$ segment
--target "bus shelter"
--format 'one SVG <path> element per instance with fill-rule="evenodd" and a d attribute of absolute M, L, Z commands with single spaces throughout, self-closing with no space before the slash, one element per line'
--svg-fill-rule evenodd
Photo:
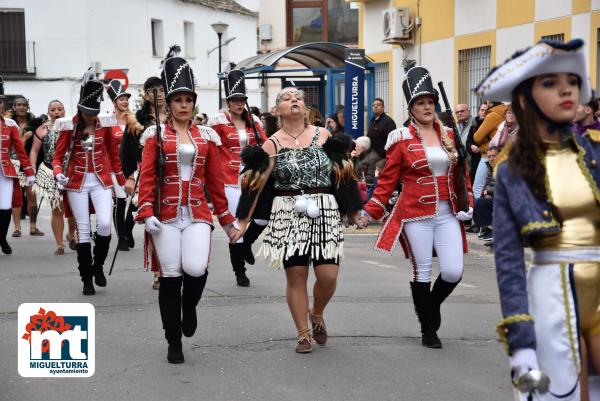
<path fill-rule="evenodd" d="M 282 87 L 294 86 L 305 90 L 307 105 L 316 104 L 323 116 L 328 116 L 336 110 L 336 106 L 344 104 L 345 51 L 348 47 L 341 44 L 329 42 L 313 42 L 299 45 L 273 52 L 254 56 L 241 61 L 234 67 L 244 71 L 247 79 L 256 79 L 261 80 L 262 94 L 262 110 L 273 104 L 275 99 L 269 99 L 268 90 L 268 80 L 279 79 Z M 369 106 L 375 97 L 375 64 L 368 58 L 365 73 L 365 111 L 368 120 L 373 112 Z"/>

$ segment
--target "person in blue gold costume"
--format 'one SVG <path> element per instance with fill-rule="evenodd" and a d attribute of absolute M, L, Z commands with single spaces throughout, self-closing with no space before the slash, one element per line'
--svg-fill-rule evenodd
<path fill-rule="evenodd" d="M 492 70 L 477 88 L 478 94 L 487 100 L 511 101 L 520 129 L 518 137 L 497 163 L 493 226 L 497 275 L 503 318 L 496 329 L 507 346 L 517 400 L 597 400 L 600 394 L 597 374 L 600 370 L 600 191 L 600 131 L 589 130 L 581 135 L 575 135 L 570 124 L 579 103 L 586 104 L 591 96 L 582 41 L 577 39 L 564 44 L 542 41 L 527 50 L 519 52 L 502 65 Z M 527 245 L 533 249 L 533 258 L 529 269 L 525 268 L 524 249 Z M 549 379 L 549 384 L 543 380 L 528 388 L 526 380 L 535 376 Z"/>

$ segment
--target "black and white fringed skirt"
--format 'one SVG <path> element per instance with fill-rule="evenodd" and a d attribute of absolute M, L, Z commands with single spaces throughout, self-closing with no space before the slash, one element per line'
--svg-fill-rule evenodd
<path fill-rule="evenodd" d="M 299 255 L 310 255 L 311 260 L 320 258 L 329 259 L 341 259 L 343 255 L 343 230 L 338 205 L 333 194 L 318 194 L 303 195 L 315 201 L 320 210 L 319 217 L 311 218 L 304 214 L 299 213 L 294 209 L 295 197 L 291 196 L 276 196 L 273 201 L 269 223 L 266 230 L 263 242 L 258 254 L 266 260 L 268 264 L 275 268 L 282 268 L 284 260 L 288 259 L 298 252 Z"/>
<path fill-rule="evenodd" d="M 33 188 L 33 191 L 39 196 L 43 196 L 49 203 L 52 209 L 58 209 L 62 210 L 62 195 L 54 176 L 52 170 L 42 163 L 38 170 Z"/>

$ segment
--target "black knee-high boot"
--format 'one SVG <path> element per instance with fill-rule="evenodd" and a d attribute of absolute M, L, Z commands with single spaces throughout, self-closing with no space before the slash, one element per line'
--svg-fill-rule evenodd
<path fill-rule="evenodd" d="M 103 271 L 103 266 L 109 250 L 110 244 L 111 236 L 102 236 L 96 233 L 95 238 L 95 245 L 93 251 L 94 256 L 93 263 L 92 273 L 94 276 L 96 285 L 101 287 L 105 287 L 107 283 L 106 278 Z"/>
<path fill-rule="evenodd" d="M 435 331 L 439 330 L 441 323 L 441 305 L 448 296 L 450 295 L 461 280 L 460 279 L 456 282 L 452 283 L 446 281 L 442 279 L 441 275 L 439 275 L 435 282 L 431 292 L 432 302 L 433 323 L 433 327 Z"/>
<path fill-rule="evenodd" d="M 247 229 L 243 236 L 244 252 L 243 257 L 246 262 L 251 265 L 254 265 L 255 261 L 254 255 L 252 251 L 252 244 L 255 242 L 266 227 L 266 225 L 261 225 L 257 224 L 253 219 L 249 224 Z"/>
<path fill-rule="evenodd" d="M 429 282 L 411 282 L 410 284 L 415 310 L 421 326 L 422 340 L 422 345 L 429 348 L 441 348 L 442 345 L 433 327 L 432 310 L 432 301 Z"/>
<path fill-rule="evenodd" d="M 135 221 L 133 217 L 133 212 L 137 211 L 137 207 L 130 203 L 129 211 L 127 209 L 127 214 L 125 218 L 125 238 L 128 248 L 135 248 L 135 243 L 132 232 L 135 225 Z"/>
<path fill-rule="evenodd" d="M 83 285 L 83 295 L 95 295 L 95 290 L 93 284 L 92 264 L 92 260 L 91 243 L 78 243 L 76 246 L 77 255 L 78 267 Z"/>
<path fill-rule="evenodd" d="M 184 272 L 183 280 L 182 299 L 182 332 L 184 336 L 191 337 L 196 332 L 197 324 L 196 307 L 202 295 L 207 280 L 208 270 L 205 274 L 199 277 L 194 277 Z"/>
<path fill-rule="evenodd" d="M 116 205 L 114 214 L 114 218 L 115 226 L 118 238 L 118 246 L 119 251 L 129 251 L 129 248 L 127 244 L 126 237 L 125 212 L 126 203 L 126 199 L 116 198 Z"/>
<path fill-rule="evenodd" d="M 182 347 L 182 321 L 181 323 L 182 297 L 181 290 L 183 277 L 159 277 L 160 284 L 158 297 L 161 319 L 165 333 L 165 337 L 169 344 L 168 349 L 167 359 L 169 363 L 184 363 L 184 357 Z"/>
<path fill-rule="evenodd" d="M 5 209 L 0 211 L 0 247 L 3 253 L 8 255 L 12 254 L 12 249 L 8 243 L 6 238 L 10 224 L 12 212 L 12 209 Z"/>
<path fill-rule="evenodd" d="M 246 249 L 245 245 L 242 243 L 237 243 L 233 244 L 229 244 L 230 257 L 232 266 L 234 272 L 236 277 L 236 281 L 238 286 L 247 287 L 250 285 L 250 281 L 246 275 L 245 271 L 246 272 L 244 256 Z"/>

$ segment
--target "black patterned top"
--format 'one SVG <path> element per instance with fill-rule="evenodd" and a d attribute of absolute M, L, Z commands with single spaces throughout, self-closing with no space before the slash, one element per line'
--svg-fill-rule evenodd
<path fill-rule="evenodd" d="M 60 132 L 54 130 L 50 128 L 47 132 L 47 135 L 42 138 L 42 142 L 44 158 L 43 163 L 52 170 L 52 161 L 54 154 L 55 146 Z"/>
<path fill-rule="evenodd" d="M 281 147 L 278 140 L 275 138 L 280 148 L 278 151 L 273 173 L 275 189 L 287 191 L 292 190 L 329 187 L 331 183 L 332 162 L 321 146 L 317 144 L 320 132 L 318 126 L 309 147 L 297 148 Z"/>

